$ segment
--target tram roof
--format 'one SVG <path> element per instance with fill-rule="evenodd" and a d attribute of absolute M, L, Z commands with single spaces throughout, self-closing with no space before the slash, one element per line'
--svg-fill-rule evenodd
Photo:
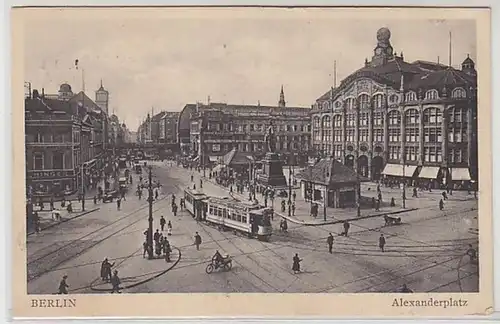
<path fill-rule="evenodd" d="M 207 195 L 203 192 L 197 189 L 186 188 L 185 191 L 189 193 L 194 196 L 205 196 Z"/>
<path fill-rule="evenodd" d="M 228 206 L 226 207 L 241 209 L 243 208 L 248 209 L 264 209 L 259 204 L 255 204 L 242 201 L 240 201 L 231 197 L 226 197 L 222 198 L 218 197 L 210 197 L 208 200 L 209 203 L 214 204 L 218 204 Z"/>

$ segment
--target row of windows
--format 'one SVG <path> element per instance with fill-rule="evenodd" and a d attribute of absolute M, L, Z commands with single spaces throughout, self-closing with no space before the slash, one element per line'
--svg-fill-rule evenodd
<path fill-rule="evenodd" d="M 370 104 L 370 96 L 366 94 L 361 94 L 358 97 L 359 108 L 364 109 L 369 108 Z M 372 104 L 374 108 L 381 108 L 384 104 L 385 98 L 383 94 L 375 94 L 372 99 Z M 460 87 L 454 89 L 451 94 L 451 97 L 457 99 L 462 99 L 467 97 L 466 89 Z M 440 99 L 439 91 L 432 89 L 425 92 L 424 100 L 435 100 Z M 347 109 L 354 109 L 356 106 L 356 98 L 348 98 L 344 100 L 344 107 Z M 416 92 L 410 91 L 405 94 L 405 101 L 409 102 L 413 101 L 417 101 L 418 97 Z M 333 107 L 330 102 L 325 102 L 321 104 L 317 104 L 317 107 L 321 109 L 328 109 Z M 399 96 L 394 94 L 389 97 L 389 102 L 392 104 L 399 102 Z M 342 107 L 342 103 L 338 100 L 334 105 L 337 109 Z"/>
<path fill-rule="evenodd" d="M 423 137 L 424 143 L 441 143 L 443 139 L 442 136 L 442 129 L 439 127 L 429 127 L 424 129 Z M 345 129 L 345 139 L 343 136 L 342 130 L 333 130 L 333 142 L 341 142 L 345 141 L 354 142 L 356 141 L 356 129 Z M 449 138 L 449 142 L 467 142 L 467 131 L 464 129 L 452 129 L 448 134 Z M 405 131 L 405 142 L 420 142 L 420 128 L 407 128 Z M 332 133 L 330 130 L 321 132 L 318 129 L 313 132 L 313 140 L 316 142 L 331 142 L 332 137 Z M 388 142 L 401 142 L 401 128 L 390 128 L 388 131 Z M 380 129 L 373 129 L 373 141 L 378 142 L 384 141 L 384 130 Z M 359 129 L 358 135 L 359 141 L 369 141 L 369 129 Z"/>
<path fill-rule="evenodd" d="M 62 169 L 72 169 L 71 161 L 66 161 L 64 152 L 52 152 L 51 160 L 48 161 L 51 162 L 51 166 L 46 166 L 45 163 L 46 162 L 45 157 L 46 159 L 45 153 L 41 152 L 33 153 L 33 159 L 32 170 L 38 170 L 53 169 L 57 170 Z M 77 165 L 79 163 L 79 153 L 75 157 Z"/>
<path fill-rule="evenodd" d="M 437 108 L 428 108 L 424 110 L 423 119 L 423 124 L 438 124 L 442 123 L 443 113 Z M 466 121 L 466 109 L 459 107 L 449 108 L 447 112 L 448 118 L 450 123 L 458 123 Z M 359 119 L 359 126 L 367 126 L 369 122 L 369 113 L 359 113 L 356 118 L 356 114 L 348 113 L 345 116 L 347 126 L 356 126 L 356 119 Z M 406 125 L 413 125 L 420 124 L 421 120 L 421 116 L 417 109 L 408 109 L 404 115 Z M 322 116 L 320 125 L 320 116 L 315 116 L 313 123 L 314 129 L 321 128 L 331 128 L 331 116 Z M 401 121 L 401 116 L 400 112 L 396 110 L 392 110 L 387 115 L 389 125 L 400 125 Z M 373 112 L 373 125 L 383 125 L 383 112 Z M 342 127 L 342 115 L 335 115 L 333 118 L 334 127 Z"/>
<path fill-rule="evenodd" d="M 243 132 L 252 131 L 262 132 L 267 131 L 268 125 L 264 124 L 235 125 L 231 124 L 217 123 L 209 123 L 207 130 L 210 131 L 227 131 L 231 132 L 234 131 Z M 278 132 L 300 132 L 310 132 L 310 125 L 299 125 L 295 124 L 293 125 L 287 124 L 289 125 L 279 125 L 275 126 L 275 131 Z M 193 132 L 198 131 L 199 126 L 198 128 L 197 124 L 192 124 L 192 128 Z"/>
<path fill-rule="evenodd" d="M 230 212 L 227 208 L 222 208 L 211 206 L 209 206 L 209 214 L 215 216 L 222 217 L 226 219 L 234 220 L 240 222 L 246 223 L 247 221 L 247 217 L 236 211 L 234 211 Z"/>

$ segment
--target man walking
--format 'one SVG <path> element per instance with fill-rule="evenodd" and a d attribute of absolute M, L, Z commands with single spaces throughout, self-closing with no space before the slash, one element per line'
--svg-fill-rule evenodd
<path fill-rule="evenodd" d="M 201 237 L 198 233 L 197 231 L 194 237 L 195 241 L 194 242 L 194 246 L 195 244 L 198 251 L 199 249 L 200 244 L 201 246 L 202 241 Z"/>
<path fill-rule="evenodd" d="M 332 254 L 333 245 L 334 241 L 334 238 L 332 234 L 333 233 L 329 233 L 329 235 L 327 239 L 328 249 L 330 254 Z"/>
<path fill-rule="evenodd" d="M 114 273 L 113 277 L 111 279 L 112 289 L 111 293 L 122 293 L 120 292 L 120 288 L 119 286 L 121 282 L 118 276 L 118 270 L 115 270 Z"/>
<path fill-rule="evenodd" d="M 343 224 L 344 232 L 341 234 L 344 235 L 346 237 L 348 236 L 348 232 L 350 228 L 350 224 L 346 219 Z"/>
<path fill-rule="evenodd" d="M 162 215 L 160 219 L 160 225 L 162 233 L 164 230 L 164 226 L 165 228 L 166 221 L 163 215 Z"/>
<path fill-rule="evenodd" d="M 379 247 L 383 253 L 384 252 L 386 251 L 384 249 L 386 242 L 385 238 L 383 234 L 381 234 L 379 238 Z"/>
<path fill-rule="evenodd" d="M 66 279 L 69 277 L 66 275 L 64 275 L 59 285 L 58 292 L 58 294 L 68 294 L 67 288 L 69 288 L 69 286 L 66 281 Z"/>

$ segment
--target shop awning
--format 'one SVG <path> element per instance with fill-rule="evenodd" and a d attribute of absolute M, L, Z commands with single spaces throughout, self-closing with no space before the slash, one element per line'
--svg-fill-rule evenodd
<path fill-rule="evenodd" d="M 467 181 L 471 180 L 470 173 L 468 168 L 452 168 L 451 171 L 452 180 L 457 181 Z"/>
<path fill-rule="evenodd" d="M 216 156 L 209 156 L 209 161 L 212 162 L 217 162 L 218 161 L 218 157 Z"/>
<path fill-rule="evenodd" d="M 419 174 L 419 178 L 426 179 L 436 179 L 439 171 L 439 167 L 429 167 L 423 166 Z"/>
<path fill-rule="evenodd" d="M 382 173 L 384 175 L 392 176 L 405 177 L 412 177 L 417 167 L 417 166 L 410 165 L 402 166 L 404 165 L 394 164 L 386 164 L 386 165 Z"/>

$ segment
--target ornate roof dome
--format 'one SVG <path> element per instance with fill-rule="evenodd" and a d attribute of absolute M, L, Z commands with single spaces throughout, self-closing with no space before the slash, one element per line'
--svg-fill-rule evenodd
<path fill-rule="evenodd" d="M 462 62 L 462 65 L 469 64 L 474 64 L 474 62 L 469 56 L 469 54 L 467 54 L 467 58 Z"/>
<path fill-rule="evenodd" d="M 380 42 L 385 42 L 389 41 L 390 37 L 391 37 L 391 33 L 389 29 L 385 27 L 381 27 L 377 32 L 377 40 Z"/>
<path fill-rule="evenodd" d="M 65 83 L 61 84 L 60 87 L 59 92 L 72 92 L 71 86 L 69 84 Z"/>

